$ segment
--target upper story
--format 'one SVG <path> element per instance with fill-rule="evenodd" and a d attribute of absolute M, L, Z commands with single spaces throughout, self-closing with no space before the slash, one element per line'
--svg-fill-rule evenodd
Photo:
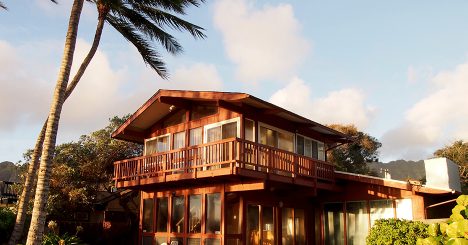
<path fill-rule="evenodd" d="M 285 182 L 298 183 L 317 187 L 321 182 L 334 182 L 334 167 L 326 161 L 326 152 L 340 144 L 351 142 L 346 135 L 277 106 L 245 93 L 167 90 L 159 90 L 111 135 L 115 138 L 144 144 L 144 156 L 115 163 L 115 178 L 117 187 L 136 187 L 148 185 L 220 176 L 229 177 L 235 176 L 248 177 L 253 179 L 266 178 Z"/>

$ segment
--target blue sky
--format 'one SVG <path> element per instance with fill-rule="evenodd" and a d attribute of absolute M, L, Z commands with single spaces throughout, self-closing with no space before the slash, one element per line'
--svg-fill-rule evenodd
<path fill-rule="evenodd" d="M 185 34 L 176 34 L 186 51 L 176 57 L 163 53 L 172 77 L 169 81 L 164 81 L 144 65 L 135 49 L 107 24 L 97 55 L 74 93 L 65 104 L 59 131 L 58 143 L 76 140 L 82 135 L 104 127 L 111 116 L 132 113 L 159 88 L 233 91 L 246 92 L 279 105 L 324 124 L 336 123 L 355 124 L 360 129 L 376 137 L 382 142 L 381 159 L 385 161 L 404 159 L 418 160 L 430 157 L 433 151 L 458 139 L 468 140 L 468 112 L 466 92 L 468 88 L 468 18 L 466 1 L 279 1 L 217 0 L 189 10 L 186 19 L 205 28 L 208 39 L 194 40 Z M 0 12 L 0 105 L 0 160 L 19 161 L 26 149 L 32 148 L 43 121 L 46 117 L 60 60 L 71 1 L 59 1 L 58 6 L 46 0 L 34 0 L 26 4 L 21 1 L 3 0 L 10 10 Z M 96 20 L 96 12 L 92 5 L 86 4 L 81 20 L 75 66 L 86 53 L 93 36 Z"/>

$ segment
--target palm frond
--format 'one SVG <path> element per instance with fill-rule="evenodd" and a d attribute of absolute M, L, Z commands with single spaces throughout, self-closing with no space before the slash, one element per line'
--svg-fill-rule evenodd
<path fill-rule="evenodd" d="M 3 10 L 8 10 L 6 6 L 1 2 L 0 3 L 0 8 L 5 9 Z"/>
<path fill-rule="evenodd" d="M 160 26 L 167 26 L 173 29 L 180 31 L 187 31 L 195 38 L 204 38 L 207 36 L 203 32 L 204 28 L 190 23 L 176 16 L 156 8 L 141 4 L 132 5 L 136 11 L 143 13 L 149 18 L 153 21 Z"/>
<path fill-rule="evenodd" d="M 129 24 L 135 27 L 139 31 L 146 36 L 152 40 L 156 40 L 161 43 L 168 52 L 173 54 L 177 54 L 182 52 L 182 47 L 174 37 L 160 28 L 152 22 L 146 18 L 138 12 L 125 6 L 121 6 L 120 8 L 116 9 L 111 9 L 111 14 L 107 15 L 116 18 L 122 19 L 122 22 L 126 22 L 128 26 Z"/>
<path fill-rule="evenodd" d="M 143 59 L 145 63 L 149 65 L 153 69 L 164 79 L 168 78 L 167 70 L 163 61 L 160 55 L 152 46 L 142 35 L 138 33 L 138 30 L 128 23 L 121 19 L 114 16 L 109 15 L 105 20 L 118 31 L 130 42 L 136 47 Z"/>
<path fill-rule="evenodd" d="M 191 6 L 193 6 L 198 7 L 202 2 L 203 4 L 204 0 L 128 0 L 126 1 L 130 4 L 141 4 L 164 10 L 176 12 L 176 13 L 185 15 L 185 9 Z"/>

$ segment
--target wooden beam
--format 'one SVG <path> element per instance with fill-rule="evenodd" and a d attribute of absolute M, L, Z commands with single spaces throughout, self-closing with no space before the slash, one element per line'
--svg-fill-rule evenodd
<path fill-rule="evenodd" d="M 256 181 L 258 182 L 249 182 L 234 184 L 225 184 L 225 191 L 228 192 L 246 191 L 257 190 L 264 190 L 265 188 L 265 182 L 261 181 Z"/>

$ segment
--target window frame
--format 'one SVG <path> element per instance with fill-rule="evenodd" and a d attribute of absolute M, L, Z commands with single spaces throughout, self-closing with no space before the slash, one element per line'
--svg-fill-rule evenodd
<path fill-rule="evenodd" d="M 171 133 L 167 133 L 167 134 L 157 136 L 150 138 L 144 140 L 144 155 L 147 156 L 147 142 L 156 140 L 160 138 L 167 137 L 168 137 L 168 141 L 169 147 L 168 151 L 170 151 L 172 148 L 172 140 Z M 154 153 L 158 153 L 160 152 L 156 152 Z M 153 152 L 152 154 L 154 154 Z"/>
<path fill-rule="evenodd" d="M 259 121 L 258 124 L 258 128 L 256 136 L 257 143 L 261 144 L 260 143 L 260 138 L 261 138 L 260 134 L 261 128 L 262 127 L 275 131 L 280 132 L 278 133 L 288 134 L 293 136 L 293 150 L 290 152 L 295 153 L 296 153 L 296 134 L 292 132 L 282 129 L 275 127 L 265 123 Z M 275 147 L 279 149 L 281 148 L 277 147 Z M 279 142 L 276 143 L 279 145 Z M 279 136 L 278 139 L 279 141 Z"/>
<path fill-rule="evenodd" d="M 210 124 L 206 125 L 203 126 L 203 144 L 206 144 L 208 139 L 208 135 L 207 131 L 210 129 L 224 125 L 229 123 L 236 122 L 236 137 L 239 138 L 240 136 L 241 131 L 240 126 L 240 117 L 235 117 L 237 118 L 233 118 Z"/>
<path fill-rule="evenodd" d="M 325 143 L 307 136 L 297 133 L 296 132 L 295 145 L 295 153 L 300 155 L 302 155 L 298 153 L 297 144 L 297 136 L 303 137 L 305 139 L 312 140 L 310 141 L 315 141 L 317 144 L 317 158 L 316 160 L 313 156 L 313 150 L 312 152 L 312 156 L 307 156 L 304 154 L 303 156 L 309 157 L 315 159 L 315 160 L 326 161 L 325 144 Z M 319 148 L 319 144 L 323 144 L 324 149 L 323 152 L 323 159 L 320 159 Z M 304 147 L 305 147 L 305 140 L 304 142 Z M 304 148 L 304 152 L 305 152 L 305 148 Z"/>

